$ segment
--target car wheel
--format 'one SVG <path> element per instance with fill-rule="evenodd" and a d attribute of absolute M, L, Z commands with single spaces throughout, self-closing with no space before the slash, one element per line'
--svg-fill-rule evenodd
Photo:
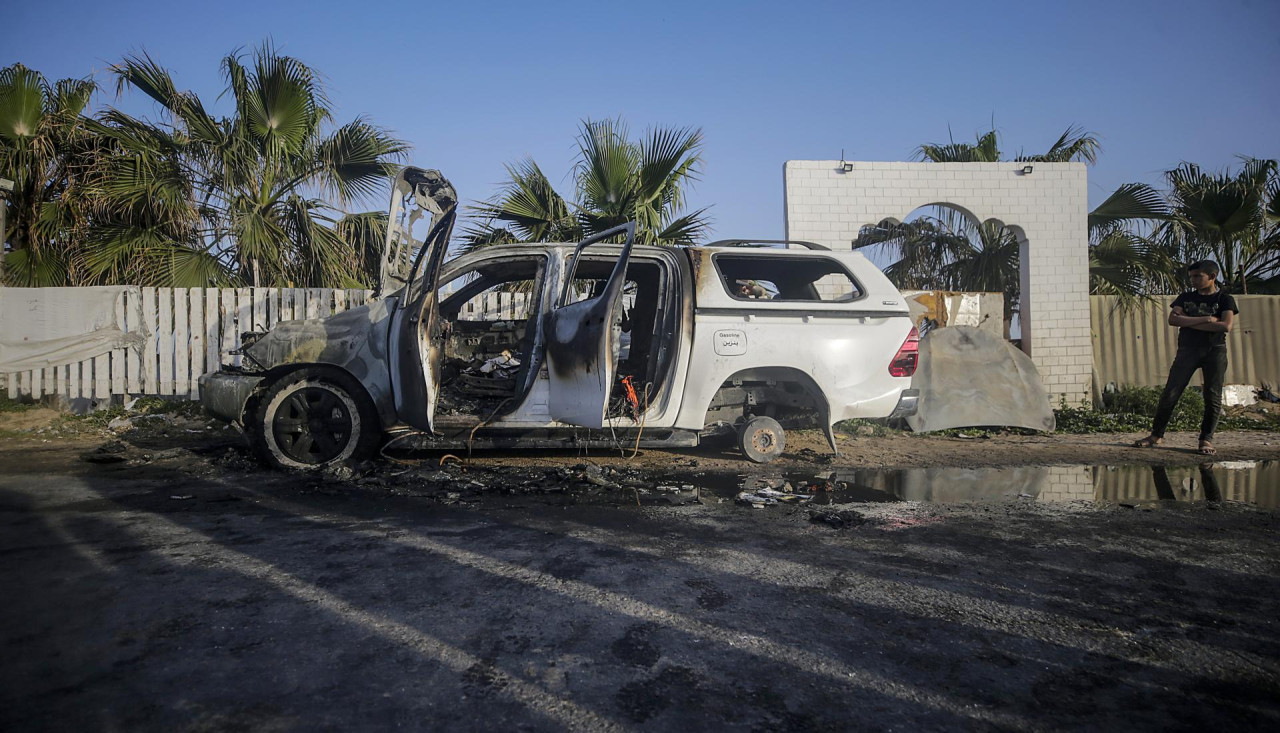
<path fill-rule="evenodd" d="M 780 456 L 785 446 L 785 433 L 778 421 L 766 416 L 755 416 L 745 421 L 738 434 L 738 444 L 744 455 L 754 463 L 767 463 Z"/>
<path fill-rule="evenodd" d="M 251 440 L 259 459 L 271 467 L 296 470 L 315 470 L 337 465 L 369 455 L 376 447 L 381 434 L 375 410 L 363 391 L 330 374 L 304 369 L 287 375 L 269 387 L 261 399 L 253 420 Z"/>

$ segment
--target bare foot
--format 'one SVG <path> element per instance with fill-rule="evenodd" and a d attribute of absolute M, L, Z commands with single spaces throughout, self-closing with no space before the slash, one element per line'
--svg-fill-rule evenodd
<path fill-rule="evenodd" d="M 1206 455 L 1216 455 L 1217 453 L 1216 449 L 1209 440 L 1201 440 L 1199 443 L 1199 453 Z"/>
<path fill-rule="evenodd" d="M 1135 442 L 1133 447 L 1145 448 L 1154 447 L 1160 445 L 1162 442 L 1162 438 L 1152 436 L 1148 436 Z"/>

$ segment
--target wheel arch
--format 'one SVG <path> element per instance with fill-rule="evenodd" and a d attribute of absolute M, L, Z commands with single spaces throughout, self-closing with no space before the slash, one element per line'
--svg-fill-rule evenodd
<path fill-rule="evenodd" d="M 828 398 L 815 380 L 809 375 L 797 368 L 788 366 L 757 366 L 740 370 L 725 377 L 717 388 L 717 392 L 726 384 L 735 380 L 750 381 L 772 381 L 797 384 L 801 387 L 812 402 L 814 407 L 819 413 L 819 422 L 825 433 L 832 451 L 838 453 L 831 421 L 831 408 Z M 704 420 L 710 412 L 716 393 L 714 391 L 703 407 Z"/>

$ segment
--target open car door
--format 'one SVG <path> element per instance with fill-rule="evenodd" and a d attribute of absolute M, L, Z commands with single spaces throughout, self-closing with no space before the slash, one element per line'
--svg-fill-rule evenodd
<path fill-rule="evenodd" d="M 570 257 L 555 305 L 548 316 L 546 353 L 550 378 L 548 407 L 552 418 L 561 422 L 593 428 L 603 427 L 618 361 L 622 293 L 628 264 L 635 238 L 635 223 L 631 222 L 602 232 L 581 242 Z M 605 285 L 595 297 L 572 303 L 574 278 L 582 254 L 587 247 L 624 233 L 626 237 L 622 250 Z"/>
<path fill-rule="evenodd" d="M 441 374 L 443 331 L 438 313 L 437 292 L 439 275 L 456 217 L 457 198 L 452 185 L 437 172 L 406 167 L 394 184 L 388 223 L 388 255 L 384 253 L 384 287 L 388 273 L 387 265 L 420 244 L 411 268 L 402 269 L 405 286 L 391 320 L 390 351 L 391 380 L 396 412 L 401 420 L 421 430 L 432 431 Z M 413 225 L 424 216 L 425 211 L 433 214 L 430 230 L 420 243 L 412 234 Z M 393 276 L 390 282 L 394 285 L 399 278 Z"/>

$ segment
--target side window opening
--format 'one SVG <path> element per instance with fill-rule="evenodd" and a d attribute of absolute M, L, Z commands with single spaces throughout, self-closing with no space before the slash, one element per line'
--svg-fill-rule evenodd
<path fill-rule="evenodd" d="M 717 254 L 713 259 L 726 292 L 737 300 L 807 301 L 828 302 L 850 302 L 863 297 L 863 291 L 841 263 L 829 257 L 790 257 Z"/>
<path fill-rule="evenodd" d="M 535 367 L 534 341 L 538 325 L 540 290 L 545 268 L 545 257 L 526 257 L 486 262 L 454 277 L 438 289 L 440 315 L 445 325 L 444 360 L 437 412 L 447 415 L 477 415 L 483 418 L 507 402 L 510 410 L 530 369 Z"/>

